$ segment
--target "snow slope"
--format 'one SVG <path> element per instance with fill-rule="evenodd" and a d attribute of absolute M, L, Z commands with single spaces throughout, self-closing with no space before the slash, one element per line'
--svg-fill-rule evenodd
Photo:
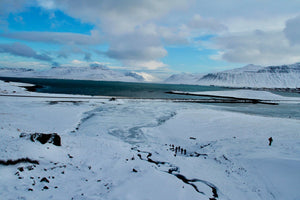
<path fill-rule="evenodd" d="M 245 87 L 262 88 L 260 87 L 269 88 L 300 88 L 300 63 L 295 63 L 297 64 L 288 65 L 263 67 L 253 65 L 249 65 L 243 68 L 237 69 L 221 72 L 208 74 L 199 79 L 198 84 L 203 85 L 214 85 L 218 86 L 239 87 Z"/>
<path fill-rule="evenodd" d="M 62 99 L 0 96 L 0 160 L 27 158 L 39 161 L 39 165 L 26 162 L 7 166 L 0 164 L 0 199 L 71 199 L 90 200 L 97 199 L 130 200 L 153 199 L 176 200 L 191 199 L 248 200 L 299 199 L 300 174 L 298 172 L 300 165 L 300 147 L 299 120 L 284 118 L 265 117 L 224 111 L 200 104 L 190 104 L 156 100 L 122 100 L 110 101 L 106 99 Z M 55 146 L 49 143 L 43 144 L 19 137 L 20 133 L 34 133 L 37 132 L 49 133 L 56 132 L 61 136 L 62 146 Z M 9 83 L 0 84 L 0 91 L 17 91 L 13 94 L 28 94 Z M 274 140 L 272 146 L 268 146 L 268 139 L 271 135 Z M 175 147 L 185 150 L 185 154 Z"/>
<path fill-rule="evenodd" d="M 164 83 L 179 84 L 197 84 L 197 82 L 200 78 L 204 76 L 204 74 L 194 74 L 186 73 L 182 73 L 180 74 L 176 74 L 172 75 L 166 79 L 165 78 Z"/>
<path fill-rule="evenodd" d="M 32 69 L 18 68 L 0 68 L 0 76 L 15 77 L 35 77 L 50 78 L 69 79 L 92 80 L 118 81 L 133 82 L 137 82 L 148 81 L 150 80 L 146 73 L 140 74 L 142 73 L 128 72 L 123 72 L 111 70 L 104 66 L 100 65 L 92 65 L 88 67 L 52 67 L 51 69 L 42 71 L 37 71 Z"/>

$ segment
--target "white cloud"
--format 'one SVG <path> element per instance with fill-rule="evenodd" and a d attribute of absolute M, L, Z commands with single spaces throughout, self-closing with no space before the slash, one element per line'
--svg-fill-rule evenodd
<path fill-rule="evenodd" d="M 129 60 L 124 62 L 125 66 L 130 66 L 131 69 L 138 70 L 146 69 L 147 70 L 156 70 L 167 67 L 167 65 L 162 62 L 153 60 L 149 61 L 141 61 Z"/>
<path fill-rule="evenodd" d="M 292 63 L 299 62 L 300 58 L 300 45 L 291 46 L 289 42 L 282 31 L 273 31 L 269 32 L 257 31 L 252 32 L 239 34 L 233 34 L 221 37 L 215 40 L 217 49 L 221 49 L 221 54 L 218 56 L 227 61 L 237 63 L 250 63 L 262 65 L 283 64 L 287 64 Z"/>

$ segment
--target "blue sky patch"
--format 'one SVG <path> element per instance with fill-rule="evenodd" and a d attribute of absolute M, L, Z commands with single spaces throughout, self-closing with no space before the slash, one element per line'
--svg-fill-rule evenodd
<path fill-rule="evenodd" d="M 10 13 L 7 20 L 9 25 L 9 29 L 12 31 L 39 31 L 44 32 L 42 31 L 57 32 L 68 32 L 85 34 L 89 34 L 94 27 L 94 25 L 83 23 L 78 19 L 75 19 L 65 14 L 61 11 L 57 10 L 53 11 L 46 11 L 39 7 L 31 7 L 20 13 Z"/>

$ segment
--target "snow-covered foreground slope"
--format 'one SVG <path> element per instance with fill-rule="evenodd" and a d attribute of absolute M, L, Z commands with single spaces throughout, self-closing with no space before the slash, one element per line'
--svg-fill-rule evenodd
<path fill-rule="evenodd" d="M 300 88 L 300 62 L 292 65 L 272 66 L 266 67 L 264 68 L 259 66 L 251 65 L 246 66 L 243 68 L 227 71 L 216 73 L 211 73 L 206 75 L 199 79 L 197 83 L 201 85 L 213 85 L 220 86 L 237 87 L 270 88 Z"/>
<path fill-rule="evenodd" d="M 114 81 L 137 82 L 148 81 L 152 81 L 152 76 L 148 74 L 144 73 L 127 72 L 123 72 L 111 70 L 104 66 L 100 65 L 101 66 L 77 67 L 52 67 L 51 69 L 42 71 L 36 71 L 32 69 L 18 68 L 0 68 L 0 76 L 13 77 L 24 77 L 47 78 L 71 79 L 89 80 L 93 80 Z"/>
<path fill-rule="evenodd" d="M 0 164 L 0 199 L 118 199 L 122 200 L 145 199 L 233 199 L 259 199 L 263 200 L 274 199 L 299 199 L 300 174 L 298 173 L 300 166 L 300 147 L 299 120 L 256 116 L 219 110 L 214 107 L 200 104 L 182 104 L 165 101 L 120 100 L 114 101 L 94 99 L 66 99 L 28 98 L 0 96 L 0 144 L 1 160 L 28 158 L 40 162 L 36 164 L 26 162 L 6 166 Z M 62 146 L 56 146 L 50 143 L 43 144 L 18 136 L 22 133 L 37 133 L 59 133 Z M 274 138 L 272 146 L 267 145 L 269 136 Z M 22 90 L 15 89 L 13 94 L 25 94 Z M 6 86 L 11 89 L 15 86 Z"/>

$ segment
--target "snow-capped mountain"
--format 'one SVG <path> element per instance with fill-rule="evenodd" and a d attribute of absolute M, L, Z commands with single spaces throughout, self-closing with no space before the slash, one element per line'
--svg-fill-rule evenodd
<path fill-rule="evenodd" d="M 242 68 L 221 72 L 207 74 L 197 81 L 198 84 L 203 85 L 214 85 L 218 86 L 239 87 L 245 87 L 262 88 L 260 87 L 269 88 L 300 88 L 300 63 L 290 65 L 272 66 L 264 67 L 253 65 L 248 65 Z"/>
<path fill-rule="evenodd" d="M 102 65 L 92 65 L 88 67 L 52 67 L 51 69 L 42 71 L 37 71 L 32 69 L 20 68 L 0 68 L 0 76 L 15 77 L 25 77 L 52 78 L 69 79 L 92 80 L 116 81 L 136 82 L 140 82 L 147 81 L 143 74 L 132 72 L 125 72 L 115 71 L 108 68 Z"/>
<path fill-rule="evenodd" d="M 176 74 L 172 75 L 166 79 L 165 78 L 164 83 L 181 84 L 198 84 L 197 81 L 201 78 L 202 78 L 204 74 L 197 74 L 183 73 L 179 73 L 181 74 Z"/>

